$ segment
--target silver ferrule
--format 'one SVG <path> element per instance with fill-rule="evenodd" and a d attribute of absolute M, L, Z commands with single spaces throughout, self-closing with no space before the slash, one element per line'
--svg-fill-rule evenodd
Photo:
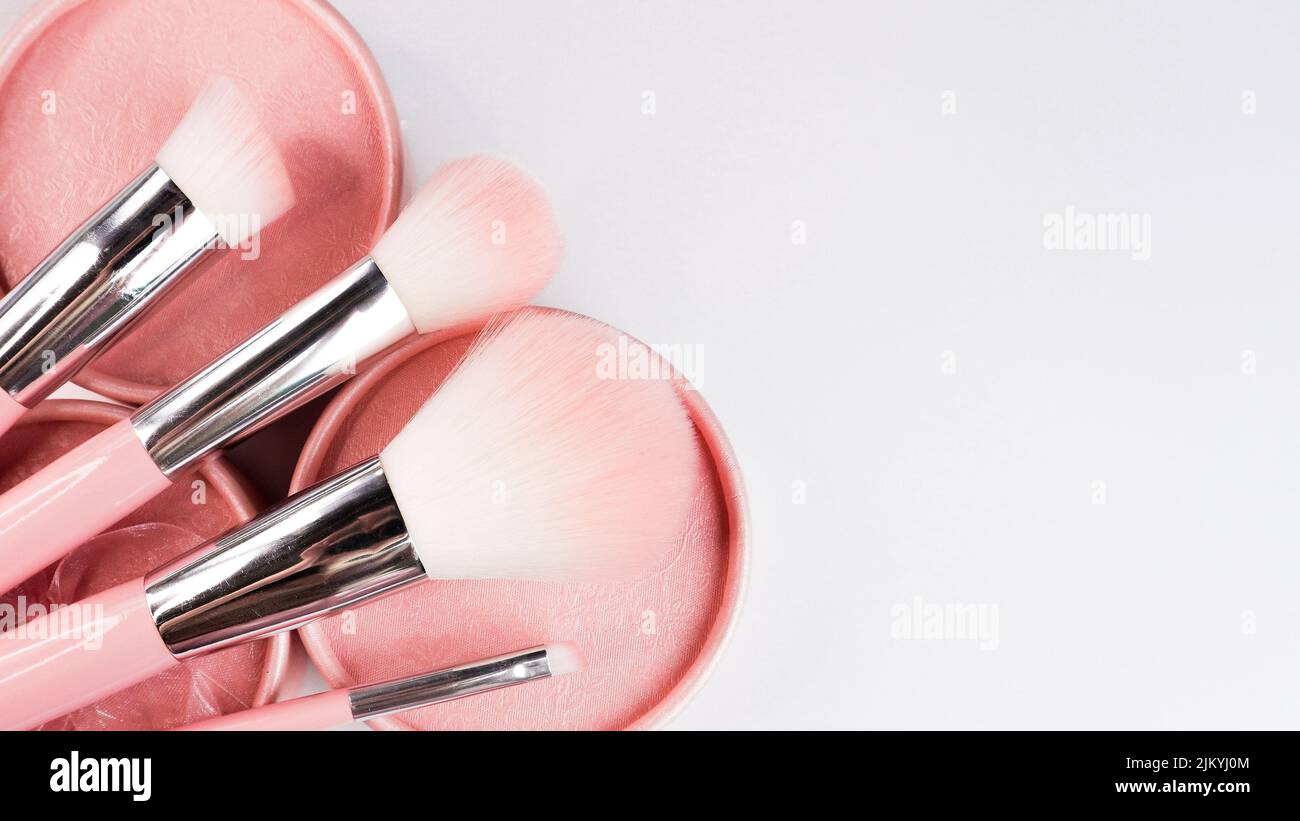
<path fill-rule="evenodd" d="M 145 582 L 147 602 L 162 640 L 178 659 L 292 629 L 337 610 L 360 603 L 426 578 L 377 456 L 293 496 L 242 527 L 219 537 L 149 576 Z"/>
<path fill-rule="evenodd" d="M 354 374 L 359 363 L 416 331 L 404 307 L 374 262 L 368 256 L 301 301 L 232 350 L 133 414 L 130 422 L 151 457 L 164 475 L 172 476 L 209 453 L 230 444 L 294 410 Z"/>
<path fill-rule="evenodd" d="M 552 672 L 546 647 L 535 647 L 486 660 L 416 676 L 351 688 L 348 693 L 353 719 L 365 720 L 456 699 L 551 676 Z"/>
<path fill-rule="evenodd" d="M 217 228 L 161 169 L 152 165 L 73 233 L 0 302 L 0 387 L 29 409 L 70 378 L 107 347 L 180 279 L 181 274 L 217 246 Z"/>

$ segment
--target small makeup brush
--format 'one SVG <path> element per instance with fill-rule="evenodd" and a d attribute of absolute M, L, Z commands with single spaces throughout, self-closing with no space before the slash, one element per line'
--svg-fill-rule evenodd
<path fill-rule="evenodd" d="M 0 592 L 12 588 L 169 487 L 176 476 L 208 454 L 234 442 L 314 398 L 355 373 L 357 364 L 410 335 L 457 326 L 526 304 L 548 280 L 558 263 L 561 243 L 545 195 L 525 174 L 497 158 L 476 157 L 452 163 L 434 174 L 368 255 L 207 367 L 0 496 Z"/>
<path fill-rule="evenodd" d="M 696 458 L 694 428 L 673 382 L 659 379 L 621 379 L 602 376 L 597 359 L 618 345 L 619 332 L 584 316 L 524 310 L 487 329 L 454 372 L 381 453 L 291 497 L 276 507 L 164 568 L 71 606 L 80 620 L 53 615 L 0 635 L 0 729 L 32 727 L 169 668 L 185 658 L 276 633 L 430 578 L 503 578 L 587 582 L 634 577 L 665 565 L 689 511 Z"/>
<path fill-rule="evenodd" d="M 585 664 L 575 644 L 556 643 L 434 672 L 379 683 L 329 691 L 218 717 L 178 728 L 182 730 L 219 731 L 321 730 L 415 709 L 532 681 L 580 672 Z"/>
<path fill-rule="evenodd" d="M 150 165 L 84 223 L 0 301 L 0 434 L 109 346 L 172 286 L 222 246 L 238 248 L 293 206 L 294 194 L 281 156 L 234 82 L 220 77 L 202 90 Z"/>

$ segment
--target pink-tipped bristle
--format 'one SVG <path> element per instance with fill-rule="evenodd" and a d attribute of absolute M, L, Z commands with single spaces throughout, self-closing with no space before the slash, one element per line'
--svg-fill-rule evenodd
<path fill-rule="evenodd" d="M 627 377 L 627 369 L 601 366 L 633 345 L 615 329 L 583 316 L 528 309 L 509 315 L 484 331 L 465 359 L 380 456 L 394 494 L 426 570 L 433 578 L 516 578 L 581 581 L 634 578 L 664 566 L 680 541 L 692 494 L 698 452 L 694 428 L 672 379 Z M 655 356 L 647 347 L 638 355 Z"/>
<path fill-rule="evenodd" d="M 586 660 L 578 646 L 572 642 L 565 641 L 548 644 L 545 649 L 547 653 L 548 667 L 552 676 L 559 676 L 573 674 L 583 671 L 586 667 Z"/>
<path fill-rule="evenodd" d="M 523 172 L 501 159 L 480 156 L 456 161 L 435 172 L 372 250 L 371 256 L 389 281 L 421 334 L 456 326 L 525 305 L 548 283 L 560 260 L 561 240 L 546 196 L 541 187 Z"/>
<path fill-rule="evenodd" d="M 238 247 L 254 233 L 270 225 L 293 206 L 295 195 L 284 160 L 272 137 L 265 130 L 250 99 L 233 80 L 218 75 L 203 88 L 156 156 L 157 164 L 214 224 L 225 244 Z"/>

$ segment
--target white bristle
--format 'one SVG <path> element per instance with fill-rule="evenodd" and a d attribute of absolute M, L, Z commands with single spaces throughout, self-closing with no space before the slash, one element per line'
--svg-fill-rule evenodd
<path fill-rule="evenodd" d="M 577 646 L 569 641 L 546 645 L 548 667 L 552 676 L 561 676 L 581 672 L 585 667 L 585 660 Z"/>
<path fill-rule="evenodd" d="M 293 189 L 280 152 L 264 129 L 250 102 L 231 79 L 216 78 L 203 89 L 156 156 L 156 162 L 203 214 L 213 221 L 224 244 L 238 248 L 256 232 L 268 226 L 294 205 Z"/>
<path fill-rule="evenodd" d="M 694 428 L 672 380 L 627 378 L 601 366 L 620 350 L 619 331 L 579 315 L 527 309 L 508 316 L 484 332 L 455 371 L 381 454 L 381 462 L 424 568 L 432 578 L 514 578 L 579 581 L 633 578 L 663 567 L 679 543 L 693 491 L 698 458 Z"/>
<path fill-rule="evenodd" d="M 474 156 L 442 167 L 422 188 L 372 250 L 371 256 L 399 296 L 420 333 L 453 327 L 527 304 L 546 283 L 558 264 L 561 242 L 545 193 L 527 175 L 500 159 Z"/>

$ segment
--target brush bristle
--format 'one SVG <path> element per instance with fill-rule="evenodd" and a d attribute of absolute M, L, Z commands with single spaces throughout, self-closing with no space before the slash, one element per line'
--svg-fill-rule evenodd
<path fill-rule="evenodd" d="M 396 292 L 420 333 L 448 328 L 522 306 L 531 300 L 552 276 L 559 260 L 562 245 L 545 193 L 527 175 L 500 159 L 474 156 L 442 167 L 420 190 L 370 253 Z"/>
<path fill-rule="evenodd" d="M 579 648 L 573 642 L 558 642 L 546 646 L 547 659 L 548 667 L 552 676 L 561 676 L 581 672 L 586 666 L 585 660 Z"/>
<path fill-rule="evenodd" d="M 504 318 L 484 332 L 455 371 L 381 454 L 381 461 L 423 565 L 432 578 L 514 578 L 587 582 L 634 578 L 663 567 L 680 539 L 691 499 L 697 458 L 695 430 L 672 380 L 622 378 L 600 364 L 618 351 L 620 332 L 594 320 L 576 315 L 527 309 Z"/>
<path fill-rule="evenodd" d="M 237 247 L 285 213 L 294 203 L 293 189 L 280 152 L 263 127 L 250 102 L 231 79 L 216 78 L 203 89 L 156 156 L 157 164 L 216 226 L 218 235 L 228 246 Z"/>

